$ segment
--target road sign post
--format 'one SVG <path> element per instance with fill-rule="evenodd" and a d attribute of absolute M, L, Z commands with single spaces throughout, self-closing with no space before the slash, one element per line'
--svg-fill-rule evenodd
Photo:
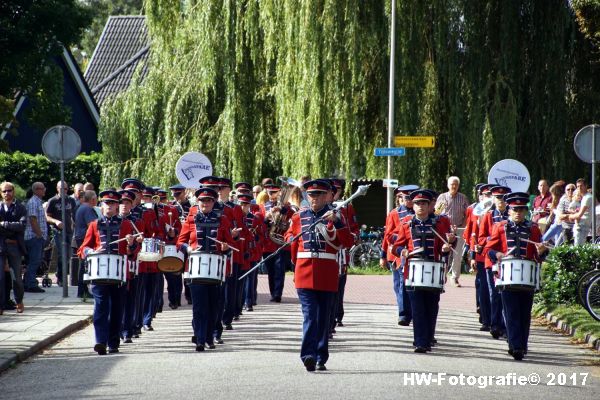
<path fill-rule="evenodd" d="M 61 189 L 64 182 L 64 164 L 72 160 L 77 157 L 81 150 L 81 141 L 79 136 L 75 130 L 70 127 L 62 125 L 58 125 L 47 130 L 42 139 L 42 149 L 47 158 L 51 161 L 59 164 L 60 168 L 61 191 L 59 193 L 61 204 L 61 219 L 63 226 L 61 231 L 62 239 L 61 253 L 62 265 L 61 264 L 62 272 L 63 298 L 68 297 L 68 267 L 66 258 L 67 252 L 66 250 L 70 243 L 66 243 L 66 227 L 65 202 L 66 193 Z"/>
<path fill-rule="evenodd" d="M 592 243 L 594 243 L 596 238 L 596 224 L 595 220 L 596 210 L 595 165 L 600 158 L 600 138 L 596 138 L 596 136 L 600 131 L 600 126 L 595 124 L 594 124 L 583 127 L 576 135 L 574 141 L 574 149 L 577 156 L 583 161 L 591 164 L 591 178 L 592 200 L 592 205 L 590 209 L 590 214 L 592 234 Z"/>

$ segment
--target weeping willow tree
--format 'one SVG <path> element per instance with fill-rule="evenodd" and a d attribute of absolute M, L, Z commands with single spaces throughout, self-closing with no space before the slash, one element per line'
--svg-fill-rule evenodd
<path fill-rule="evenodd" d="M 382 178 L 385 174 L 385 159 L 372 156 L 374 148 L 386 146 L 390 2 L 351 0 L 145 0 L 145 11 L 152 39 L 149 73 L 143 81 L 138 81 L 104 108 L 100 136 L 104 149 L 104 183 L 113 185 L 126 176 L 137 176 L 150 183 L 163 185 L 174 182 L 174 163 L 186 151 L 202 151 L 212 160 L 215 172 L 239 180 L 258 181 L 262 176 L 299 175 Z M 539 0 L 488 0 L 477 2 L 466 0 L 398 0 L 394 132 L 398 135 L 435 135 L 435 149 L 407 149 L 407 156 L 394 162 L 397 179 L 443 190 L 447 175 L 461 175 L 466 186 L 485 180 L 490 166 L 502 158 L 517 158 L 527 165 L 533 178 L 544 176 L 572 178 L 581 166 L 571 158 L 570 145 L 574 133 L 587 116 L 577 110 L 593 111 L 594 86 L 585 82 L 599 75 L 586 51 L 598 48 L 578 30 L 577 18 L 569 3 Z"/>

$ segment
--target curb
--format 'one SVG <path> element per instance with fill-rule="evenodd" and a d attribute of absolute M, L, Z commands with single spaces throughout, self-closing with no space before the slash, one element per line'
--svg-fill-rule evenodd
<path fill-rule="evenodd" d="M 567 322 L 561 320 L 556 316 L 549 312 L 544 312 L 543 317 L 555 327 L 562 331 L 570 336 L 574 336 L 578 329 L 570 326 Z M 600 338 L 589 333 L 584 333 L 584 341 L 594 349 L 600 351 Z"/>
<path fill-rule="evenodd" d="M 11 357 L 0 364 L 0 374 L 20 362 L 22 362 L 28 358 L 69 335 L 87 326 L 92 321 L 92 317 L 90 316 L 71 324 L 52 335 L 43 339 L 31 346 L 31 347 L 16 353 Z"/>

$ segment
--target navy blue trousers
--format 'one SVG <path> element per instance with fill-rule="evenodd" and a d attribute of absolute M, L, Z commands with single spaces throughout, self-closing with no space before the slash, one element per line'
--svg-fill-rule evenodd
<path fill-rule="evenodd" d="M 103 285 L 91 285 L 91 291 L 95 301 L 93 319 L 96 343 L 106 345 L 110 348 L 115 349 L 119 347 L 120 341 L 120 333 L 122 321 L 123 306 L 124 286 L 109 284 Z"/>
<path fill-rule="evenodd" d="M 167 282 L 168 300 L 170 304 L 181 306 L 181 296 L 183 288 L 183 281 L 181 272 L 177 274 L 173 273 L 164 273 Z"/>
<path fill-rule="evenodd" d="M 487 281 L 487 275 L 484 262 L 477 262 L 476 268 L 477 268 L 476 276 L 476 280 L 478 283 L 476 286 L 476 290 L 477 302 L 479 306 L 480 317 L 482 325 L 490 327 L 491 325 L 491 305 L 490 300 L 489 287 Z"/>
<path fill-rule="evenodd" d="M 138 294 L 138 282 L 139 278 L 136 276 L 129 280 L 125 286 L 124 297 L 123 312 L 121 334 L 122 338 L 130 338 L 134 335 L 135 318 L 134 320 L 136 305 L 136 297 Z"/>
<path fill-rule="evenodd" d="M 157 273 L 143 273 L 139 275 L 142 277 L 142 324 L 150 326 L 152 322 L 155 310 L 156 292 L 156 288 L 158 284 L 159 274 Z"/>
<path fill-rule="evenodd" d="M 144 286 L 145 283 L 143 278 L 144 274 L 140 274 L 136 277 L 137 281 L 137 284 L 135 296 L 134 311 L 133 317 L 134 321 L 133 325 L 134 327 L 134 332 L 140 332 L 143 324 L 143 314 Z"/>
<path fill-rule="evenodd" d="M 506 330 L 504 318 L 502 314 L 503 310 L 502 299 L 498 290 L 495 285 L 494 278 L 494 272 L 490 269 L 486 269 L 488 289 L 489 290 L 490 306 L 490 328 L 504 333 Z"/>
<path fill-rule="evenodd" d="M 225 282 L 224 311 L 222 320 L 224 325 L 231 324 L 235 315 L 236 315 L 237 305 L 238 281 L 240 269 L 240 265 L 233 263 L 232 266 L 232 272 L 231 276 L 227 277 Z"/>
<path fill-rule="evenodd" d="M 528 342 L 531 320 L 531 313 L 534 295 L 534 291 L 514 291 L 504 290 L 501 292 L 502 302 L 506 319 L 506 328 L 508 339 L 509 349 L 516 350 L 527 350 L 528 346 Z"/>
<path fill-rule="evenodd" d="M 339 277 L 339 282 L 337 296 L 337 301 L 335 313 L 335 319 L 337 322 L 341 322 L 343 318 L 344 314 L 344 306 L 343 304 L 344 300 L 345 288 L 347 280 L 347 274 L 344 274 Z"/>
<path fill-rule="evenodd" d="M 216 320 L 219 292 L 221 285 L 211 284 L 189 284 L 193 304 L 192 308 L 193 314 L 192 325 L 197 345 L 203 345 L 204 343 L 213 344 L 213 339 L 214 324 Z"/>
<path fill-rule="evenodd" d="M 281 258 L 285 252 L 281 252 L 279 255 L 272 258 L 265 263 L 267 269 L 269 286 L 270 294 L 272 299 L 277 298 L 281 298 L 283 292 L 285 277 L 285 260 Z M 265 253 L 263 258 L 265 258 L 272 253 Z"/>
<path fill-rule="evenodd" d="M 388 266 L 392 273 L 393 281 L 393 286 L 396 297 L 397 304 L 398 308 L 398 313 L 399 319 L 410 322 L 412 320 L 412 316 L 411 301 L 406 289 L 404 276 L 401 268 L 397 269 L 394 268 L 394 263 L 388 261 Z"/>
<path fill-rule="evenodd" d="M 244 291 L 244 304 L 247 306 L 253 306 L 256 302 L 256 284 L 258 273 L 257 269 L 253 271 L 245 278 Z M 251 262 L 251 269 L 256 265 L 256 262 Z"/>
<path fill-rule="evenodd" d="M 236 288 L 235 307 L 236 307 L 235 311 L 234 316 L 237 316 L 241 315 L 245 297 L 244 296 L 244 291 L 246 283 L 249 277 L 246 277 L 241 280 L 236 280 Z M 247 272 L 240 269 L 238 273 L 238 278 Z"/>
<path fill-rule="evenodd" d="M 222 322 L 224 313 L 225 295 L 225 285 L 219 285 L 218 293 L 217 308 L 216 316 L 214 324 L 214 333 L 213 331 L 214 338 L 221 338 L 223 330 L 223 326 Z M 193 297 L 192 299 L 192 305 L 193 303 Z"/>
<path fill-rule="evenodd" d="M 415 346 L 425 348 L 430 346 L 434 338 L 437 316 L 439 309 L 440 291 L 424 290 L 416 289 L 418 290 L 408 290 L 412 312 L 413 331 Z"/>
<path fill-rule="evenodd" d="M 164 303 L 164 274 L 161 272 L 157 272 L 157 277 L 155 291 L 155 297 L 153 306 L 154 308 L 154 316 L 160 308 L 162 310 Z"/>
<path fill-rule="evenodd" d="M 325 364 L 329 358 L 328 345 L 330 322 L 330 314 L 333 303 L 334 292 L 319 291 L 310 289 L 297 289 L 298 296 L 301 304 L 303 316 L 303 333 L 300 358 L 303 362 L 308 358 L 313 358 L 319 363 Z"/>

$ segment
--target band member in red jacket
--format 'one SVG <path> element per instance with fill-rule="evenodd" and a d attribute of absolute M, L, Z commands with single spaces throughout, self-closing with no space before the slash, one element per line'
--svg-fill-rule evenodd
<path fill-rule="evenodd" d="M 108 190 L 100 193 L 102 217 L 98 220 L 92 221 L 89 225 L 83 242 L 78 251 L 79 258 L 86 259 L 92 253 L 117 254 L 134 259 L 139 247 L 132 234 L 134 231 L 131 223 L 118 216 L 118 205 L 121 197 L 115 190 Z M 122 302 L 124 287 L 118 282 L 112 283 L 102 282 L 92 282 L 91 289 L 95 301 L 93 321 L 95 332 L 96 343 L 93 349 L 100 355 L 105 355 L 108 349 L 108 353 L 117 353 L 119 349 L 123 310 Z M 119 239 L 126 239 L 119 242 L 113 243 Z"/>
<path fill-rule="evenodd" d="M 414 257 L 430 261 L 441 262 L 443 255 L 451 251 L 450 243 L 454 243 L 456 238 L 451 231 L 450 221 L 447 217 L 430 214 L 430 204 L 434 197 L 432 192 L 422 188 L 411 193 L 410 198 L 412 200 L 415 213 L 414 217 L 406 217 L 398 231 L 398 238 L 392 246 L 392 252 L 398 256 L 407 258 L 406 264 L 409 265 L 410 253 L 418 249 L 422 250 Z M 434 334 L 439 307 L 440 291 L 434 290 L 415 289 L 408 291 L 412 311 L 415 352 L 422 353 L 429 351 L 434 343 Z M 434 231 L 443 238 L 447 238 L 447 243 L 443 242 L 434 232 Z M 408 268 L 404 268 L 404 277 L 408 279 Z"/>
<path fill-rule="evenodd" d="M 532 261 L 540 262 L 544 259 L 547 249 L 541 242 L 541 233 L 537 225 L 524 219 L 528 211 L 527 204 L 530 198 L 527 193 L 515 192 L 506 195 L 504 198 L 509 208 L 509 219 L 494 225 L 490 238 L 484 248 L 484 253 L 492 263 L 501 263 L 503 258 L 510 256 Z M 501 291 L 503 309 L 506 321 L 506 327 L 509 347 L 508 352 L 516 360 L 522 360 L 527 351 L 534 292 L 533 286 L 530 290 L 512 290 L 508 288 Z"/>
<path fill-rule="evenodd" d="M 285 236 L 287 241 L 300 234 L 299 238 L 290 245 L 292 261 L 295 265 L 294 279 L 304 318 L 303 327 L 303 336 L 300 357 L 307 371 L 326 370 L 325 365 L 329 357 L 328 345 L 330 325 L 330 314 L 334 295 L 338 288 L 339 267 L 336 259 L 337 247 L 342 246 L 350 247 L 354 240 L 348 228 L 338 214 L 330 209 L 327 203 L 327 192 L 331 191 L 331 186 L 328 180 L 317 179 L 307 182 L 303 185 L 308 196 L 310 208 L 303 209 L 293 215 L 290 226 Z M 317 224 L 309 229 L 312 224 L 320 220 Z"/>
<path fill-rule="evenodd" d="M 195 195 L 199 201 L 198 205 L 191 209 L 177 240 L 178 249 L 189 255 L 194 250 L 199 250 L 206 253 L 221 254 L 230 252 L 230 245 L 234 245 L 234 240 L 231 235 L 230 228 L 230 223 L 227 217 L 213 209 L 218 197 L 217 192 L 211 188 L 201 188 L 196 191 Z M 205 345 L 214 350 L 214 325 L 217 320 L 221 282 L 208 282 L 203 279 L 190 279 L 189 285 L 192 298 L 193 314 L 192 324 L 194 332 L 192 342 L 196 344 L 196 351 L 204 351 Z M 210 239 L 218 239 L 219 243 Z"/>

